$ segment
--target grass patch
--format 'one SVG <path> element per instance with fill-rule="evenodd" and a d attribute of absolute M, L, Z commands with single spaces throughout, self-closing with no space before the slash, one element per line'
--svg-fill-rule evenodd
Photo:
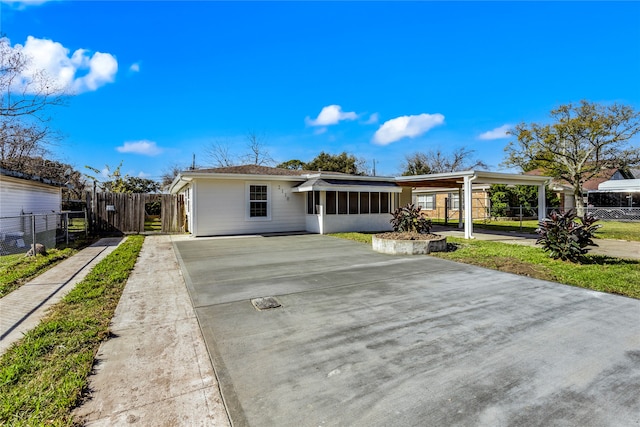
<path fill-rule="evenodd" d="M 104 259 L 59 303 L 55 305 L 37 327 L 30 331 L 0 358 L 0 425 L 25 426 L 45 425 L 62 426 L 73 425 L 71 411 L 79 403 L 99 345 L 109 337 L 109 325 L 129 275 L 134 266 L 144 240 L 144 236 L 130 236 L 123 243 Z"/>
<path fill-rule="evenodd" d="M 634 260 L 627 260 L 597 255 L 587 255 L 585 263 L 577 264 L 552 259 L 539 247 L 523 246 L 490 241 L 470 240 L 448 237 L 447 240 L 455 250 L 448 252 L 436 252 L 429 254 L 432 256 L 459 262 L 565 284 L 640 299 L 640 261 Z M 368 233 L 336 233 L 332 236 L 370 244 L 372 235 Z"/>
<path fill-rule="evenodd" d="M 595 234 L 596 238 L 605 239 L 612 239 L 632 241 L 640 241 L 640 222 L 601 221 L 596 222 L 602 226 Z M 534 234 L 538 224 L 538 220 L 523 220 L 521 229 L 520 222 L 515 220 L 499 220 L 494 221 L 488 220 L 474 220 L 474 230 L 480 232 L 483 230 L 490 230 L 507 232 L 511 231 Z M 432 219 L 433 225 L 444 225 L 444 219 Z M 453 228 L 457 228 L 458 220 L 450 220 L 447 224 Z"/>
<path fill-rule="evenodd" d="M 34 257 L 28 257 L 23 254 L 8 255 L 0 257 L 0 298 L 18 288 L 32 278 L 40 274 L 63 260 L 68 258 L 78 251 L 72 248 L 66 248 L 64 249 L 51 249 L 47 250 L 47 255 L 38 255 Z"/>
<path fill-rule="evenodd" d="M 162 222 L 160 218 L 159 218 L 151 217 L 153 218 L 146 219 L 144 223 L 144 230 L 148 232 L 161 232 L 162 230 Z"/>

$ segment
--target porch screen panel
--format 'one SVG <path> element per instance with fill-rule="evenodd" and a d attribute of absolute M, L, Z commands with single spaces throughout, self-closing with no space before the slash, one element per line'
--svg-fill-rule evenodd
<path fill-rule="evenodd" d="M 371 193 L 370 194 L 370 200 L 371 210 L 370 208 L 371 213 L 376 213 L 376 214 L 380 212 L 379 199 L 379 194 L 381 194 L 377 192 L 373 192 Z"/>
<path fill-rule="evenodd" d="M 380 193 L 380 213 L 388 213 L 390 212 L 389 205 L 389 193 L 383 192 L 384 193 Z"/>
<path fill-rule="evenodd" d="M 357 192 L 349 192 L 349 214 L 358 214 L 359 210 L 358 205 L 359 207 L 359 197 Z"/>
<path fill-rule="evenodd" d="M 338 214 L 347 214 L 348 210 L 347 204 L 348 200 L 348 194 L 349 193 L 345 192 L 340 191 L 342 192 L 338 192 Z"/>
<path fill-rule="evenodd" d="M 314 214 L 314 195 L 312 191 L 307 193 L 307 214 Z"/>
<path fill-rule="evenodd" d="M 336 214 L 336 208 L 337 196 L 335 191 L 327 191 L 326 194 L 326 214 Z"/>
<path fill-rule="evenodd" d="M 361 192 L 360 195 L 360 213 L 363 214 L 368 214 L 369 212 L 369 193 L 367 192 Z"/>

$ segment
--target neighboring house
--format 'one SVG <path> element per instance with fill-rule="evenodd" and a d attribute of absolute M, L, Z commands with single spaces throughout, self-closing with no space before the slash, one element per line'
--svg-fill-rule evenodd
<path fill-rule="evenodd" d="M 461 209 L 460 196 L 459 191 L 448 189 L 449 190 L 425 189 L 418 188 L 413 190 L 413 202 L 416 206 L 420 207 L 423 213 L 430 218 L 438 219 L 451 218 L 458 218 Z M 473 188 L 472 195 L 472 219 L 485 219 L 489 217 L 490 213 L 490 195 L 488 191 L 490 186 L 484 185 Z"/>
<path fill-rule="evenodd" d="M 291 170 L 251 165 L 188 171 L 183 172 L 175 179 L 170 188 L 171 193 L 184 195 L 187 230 L 194 236 L 229 235 L 306 231 L 321 234 L 346 231 L 377 231 L 390 230 L 390 212 L 397 208 L 402 188 L 395 183 L 393 178 L 372 177 L 343 174 L 332 172 L 319 172 Z"/>
<path fill-rule="evenodd" d="M 62 203 L 62 192 L 60 184 L 15 172 L 0 169 L 0 217 L 7 217 L 33 213 L 36 214 L 60 212 Z"/>
<path fill-rule="evenodd" d="M 599 185 L 606 181 L 614 180 L 619 180 L 634 179 L 633 173 L 627 170 L 613 168 L 603 170 L 596 176 L 583 183 L 583 194 L 585 197 L 585 204 L 587 200 L 586 196 L 588 192 L 598 190 Z M 576 207 L 573 194 L 573 187 L 565 180 L 553 178 L 549 186 L 551 191 L 556 193 L 560 200 L 560 205 L 565 211 Z M 543 175 L 542 169 L 535 169 L 524 174 L 528 175 L 539 176 Z"/>
<path fill-rule="evenodd" d="M 61 184 L 16 172 L 0 169 L 0 252 L 8 252 L 10 248 L 21 248 L 26 246 L 25 235 L 31 235 L 34 224 L 26 214 L 50 214 L 61 211 L 62 193 Z M 37 234 L 51 229 L 55 238 L 56 222 L 57 218 L 54 214 L 47 216 L 40 216 L 35 224 Z"/>

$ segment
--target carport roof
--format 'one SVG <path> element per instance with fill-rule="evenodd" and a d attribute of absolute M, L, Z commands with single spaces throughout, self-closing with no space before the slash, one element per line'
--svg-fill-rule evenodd
<path fill-rule="evenodd" d="M 459 188 L 463 186 L 465 176 L 475 184 L 496 184 L 519 185 L 543 185 L 550 181 L 551 177 L 530 175 L 514 174 L 471 170 L 464 171 L 435 174 L 407 176 L 396 177 L 395 180 L 399 185 L 420 188 Z"/>

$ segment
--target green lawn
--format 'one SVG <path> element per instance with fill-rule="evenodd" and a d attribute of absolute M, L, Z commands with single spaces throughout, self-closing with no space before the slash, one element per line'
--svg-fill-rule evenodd
<path fill-rule="evenodd" d="M 51 249 L 47 250 L 47 255 L 38 255 L 34 257 L 27 257 L 23 254 L 6 255 L 0 257 L 0 297 L 2 297 L 19 287 L 30 279 L 40 274 L 47 269 L 76 253 L 78 250 L 71 248 L 63 249 Z"/>
<path fill-rule="evenodd" d="M 613 239 L 633 241 L 640 241 L 640 222 L 599 221 L 602 226 L 596 233 L 596 238 L 609 239 Z M 500 231 L 519 231 L 534 234 L 538 224 L 538 220 L 523 220 L 521 229 L 519 221 L 502 220 L 498 221 L 492 221 L 474 220 L 474 230 L 480 230 L 484 229 Z M 444 225 L 444 220 L 432 219 L 433 225 Z M 449 221 L 448 224 L 453 227 L 457 227 L 458 221 Z"/>
<path fill-rule="evenodd" d="M 430 255 L 463 263 L 471 264 L 493 269 L 590 289 L 627 296 L 640 299 L 640 261 L 626 260 L 596 255 L 587 255 L 585 264 L 576 264 L 552 259 L 541 248 L 524 246 L 488 241 L 458 239 L 449 237 L 447 241 L 453 244 L 456 250 L 448 252 L 435 252 Z M 371 245 L 372 234 L 366 233 L 336 233 L 331 236 L 348 239 Z"/>
<path fill-rule="evenodd" d="M 92 270 L 62 301 L 51 308 L 46 318 L 6 352 L 0 360 L 0 425 L 23 426 L 74 426 L 71 410 L 80 403 L 83 391 L 87 385 L 87 378 L 93 367 L 94 357 L 101 342 L 110 337 L 109 326 L 127 279 L 134 266 L 143 242 L 144 236 L 130 236 Z"/>

